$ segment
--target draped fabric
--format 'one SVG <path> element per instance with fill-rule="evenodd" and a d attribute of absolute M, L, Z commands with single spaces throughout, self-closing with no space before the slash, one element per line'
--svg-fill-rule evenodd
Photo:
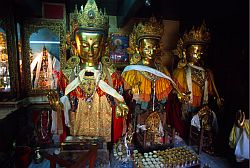
<path fill-rule="evenodd" d="M 98 93 L 94 93 L 94 96 L 92 102 L 87 102 L 83 99 L 79 99 L 77 111 L 70 114 L 72 114 L 71 123 L 72 127 L 70 129 L 72 135 L 75 136 L 81 135 L 99 137 L 97 136 L 103 137 L 107 142 L 111 141 L 111 125 L 112 113 L 112 109 L 108 102 L 106 97 L 104 96 L 99 97 Z"/>
<path fill-rule="evenodd" d="M 140 104 L 140 109 L 148 110 L 152 107 L 153 112 L 157 106 L 158 110 L 161 105 L 165 106 L 166 101 L 173 87 L 174 82 L 171 78 L 169 73 L 166 68 L 162 67 L 158 67 L 159 69 L 155 69 L 147 66 L 141 65 L 129 65 L 123 70 L 122 75 L 124 82 L 124 87 L 126 91 L 132 90 L 133 95 L 130 95 L 127 91 L 124 98 L 129 106 L 129 111 L 127 119 L 127 123 L 131 123 L 134 118 L 132 113 L 136 113 L 139 112 L 134 109 L 136 105 Z M 156 131 L 162 136 L 163 127 L 162 123 L 165 124 L 165 118 L 161 118 Z M 166 112 L 163 107 L 161 112 Z M 147 107 L 141 107 L 146 104 Z M 157 142 L 161 142 L 158 138 Z M 154 113 L 148 112 L 152 114 Z M 150 104 L 150 106 L 147 105 Z"/>
<path fill-rule="evenodd" d="M 121 136 L 125 133 L 126 126 L 125 119 L 124 117 L 117 117 L 115 111 L 115 106 L 112 106 L 112 121 L 113 119 L 112 126 L 112 140 L 115 144 Z M 119 90 L 119 88 L 123 87 L 123 83 L 121 75 L 117 72 L 114 72 L 111 77 L 113 82 L 113 85 L 114 89 Z"/>
<path fill-rule="evenodd" d="M 166 123 L 170 125 L 175 128 L 176 132 L 184 139 L 185 139 L 188 137 L 188 133 L 189 127 L 185 121 L 183 120 L 182 119 L 182 113 L 181 106 L 182 106 L 178 99 L 176 95 L 171 92 L 169 95 L 168 99 L 168 103 L 166 105 Z"/>
<path fill-rule="evenodd" d="M 169 98 L 166 108 L 167 112 L 167 123 L 175 127 L 176 131 L 180 134 L 181 137 L 185 139 L 188 138 L 189 126 L 189 121 L 184 120 L 182 112 L 183 108 L 182 103 L 177 99 L 176 95 L 172 94 Z M 192 94 L 192 100 L 188 105 L 186 108 L 189 108 L 189 111 L 191 111 L 198 108 L 202 105 L 204 98 L 203 100 L 204 92 L 204 88 L 205 86 L 202 87 L 192 80 L 192 76 L 191 78 Z M 173 79 L 180 90 L 180 91 L 184 93 L 190 90 L 188 89 L 187 76 L 187 67 L 182 67 L 184 68 L 177 68 L 173 73 Z M 208 95 L 214 95 L 213 85 L 209 74 L 207 77 L 207 82 L 206 87 L 207 85 L 207 91 Z M 206 71 L 208 74 L 212 72 Z"/>
<path fill-rule="evenodd" d="M 229 139 L 229 145 L 230 147 L 235 149 L 235 153 L 236 159 L 238 162 L 242 161 L 245 159 L 249 159 L 249 120 L 245 120 L 245 121 L 242 128 L 240 128 L 235 125 L 233 127 L 230 134 Z"/>
<path fill-rule="evenodd" d="M 144 74 L 139 71 L 135 70 L 131 70 L 129 71 L 123 72 L 122 76 L 123 76 L 125 83 L 125 90 L 127 90 L 132 87 L 139 84 L 138 89 L 140 90 L 140 94 L 137 99 L 141 100 L 145 102 L 149 102 L 151 98 L 150 99 L 152 92 L 152 80 L 151 80 L 145 76 L 150 74 L 148 72 L 144 73 Z M 163 99 L 168 97 L 168 95 L 172 89 L 172 87 L 169 80 L 168 80 L 164 78 L 157 78 L 155 82 L 156 96 L 157 100 L 161 101 Z"/>
<path fill-rule="evenodd" d="M 189 91 L 188 88 L 186 73 L 186 68 L 177 68 L 173 73 L 173 79 L 177 85 L 177 86 L 182 92 L 186 92 Z M 204 86 L 203 88 L 198 85 L 197 83 L 192 80 L 192 103 L 189 104 L 193 107 L 199 107 L 202 105 L 204 93 Z M 210 79 L 210 75 L 208 75 L 207 84 L 207 88 L 209 96 L 210 95 L 214 95 L 214 92 L 211 77 Z M 210 72 L 208 71 L 208 73 L 212 73 Z"/>
<path fill-rule="evenodd" d="M 124 123 L 124 118 L 120 117 L 116 117 L 115 113 L 115 109 L 116 105 L 110 95 L 107 94 L 97 86 L 95 93 L 94 91 L 93 96 L 91 103 L 86 101 L 86 95 L 81 87 L 82 86 L 78 86 L 68 94 L 71 101 L 71 111 L 68 112 L 70 116 L 70 134 L 77 136 L 77 135 L 90 136 L 99 136 L 104 137 L 106 141 L 111 141 L 116 142 L 121 136 L 123 131 Z M 119 90 L 122 86 L 122 82 L 120 74 L 118 72 L 114 72 L 111 76 L 113 84 L 113 89 Z M 59 80 L 59 87 L 60 93 L 64 93 L 67 86 L 69 82 L 66 78 L 62 72 L 58 74 Z M 72 102 L 74 98 L 77 98 L 77 104 Z M 108 83 L 106 78 L 104 81 Z"/>

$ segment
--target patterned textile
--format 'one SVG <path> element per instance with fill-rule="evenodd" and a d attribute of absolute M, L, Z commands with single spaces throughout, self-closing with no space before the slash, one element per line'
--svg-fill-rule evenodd
<path fill-rule="evenodd" d="M 78 107 L 76 112 L 71 113 L 71 125 L 72 125 L 71 129 L 71 133 L 73 136 L 80 135 L 88 136 L 92 136 L 96 137 L 97 136 L 104 137 L 104 138 L 107 142 L 111 141 L 111 127 L 112 109 L 108 102 L 106 97 L 105 96 L 99 97 L 99 95 L 95 93 L 92 102 L 86 102 L 85 100 L 79 99 Z"/>

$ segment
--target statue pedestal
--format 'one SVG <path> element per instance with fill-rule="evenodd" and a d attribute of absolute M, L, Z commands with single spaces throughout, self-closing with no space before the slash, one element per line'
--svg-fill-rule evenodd
<path fill-rule="evenodd" d="M 99 150 L 100 149 L 107 149 L 107 144 L 103 138 L 101 137 L 94 137 L 76 136 L 67 136 L 64 142 L 62 143 L 61 144 L 61 149 L 64 150 L 88 150 L 91 146 L 93 144 L 97 144 Z"/>
<path fill-rule="evenodd" d="M 23 100 L 19 100 L 17 101 L 15 100 L 11 101 L 13 100 L 10 100 L 6 101 L 1 101 L 0 104 L 0 119 L 3 119 L 7 117 L 7 115 L 8 115 L 17 110 L 21 108 L 22 106 L 23 108 Z"/>
<path fill-rule="evenodd" d="M 76 136 L 67 136 L 64 142 L 62 143 L 61 144 L 61 151 L 72 153 L 73 152 L 86 151 L 90 149 L 92 144 L 97 144 L 97 154 L 96 165 L 100 165 L 96 167 L 101 167 L 101 165 L 109 165 L 109 152 L 107 148 L 107 142 L 101 137 L 94 137 Z"/>

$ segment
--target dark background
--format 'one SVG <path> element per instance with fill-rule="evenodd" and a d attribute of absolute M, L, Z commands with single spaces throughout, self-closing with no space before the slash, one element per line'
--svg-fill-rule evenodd
<path fill-rule="evenodd" d="M 145 5 L 145 0 L 96 0 L 98 7 L 103 9 L 105 6 L 108 15 L 114 15 L 118 16 L 118 26 L 123 27 L 127 23 L 129 19 L 134 17 L 141 18 L 147 18 L 153 15 L 162 19 L 175 20 L 180 21 L 180 36 L 187 30 L 191 29 L 193 25 L 200 25 L 204 19 L 212 35 L 212 41 L 210 46 L 209 55 L 205 62 L 207 66 L 213 71 L 216 85 L 220 95 L 224 98 L 224 110 L 218 114 L 220 132 L 218 142 L 219 148 L 223 155 L 231 157 L 232 152 L 228 146 L 228 138 L 235 119 L 235 114 L 238 109 L 243 109 L 249 118 L 249 2 L 245 0 L 240 1 L 216 0 L 207 0 L 203 1 L 197 0 L 150 0 L 151 4 L 150 6 Z M 86 0 L 49 0 L 45 1 L 39 0 L 12 0 L 6 3 L 11 3 L 13 14 L 15 18 L 20 20 L 25 17 L 42 17 L 42 2 L 65 3 L 67 14 L 73 11 L 75 4 L 81 5 L 85 5 Z M 0 10 L 1 15 L 5 13 L 7 9 Z M 5 7 L 3 3 L 0 8 Z"/>

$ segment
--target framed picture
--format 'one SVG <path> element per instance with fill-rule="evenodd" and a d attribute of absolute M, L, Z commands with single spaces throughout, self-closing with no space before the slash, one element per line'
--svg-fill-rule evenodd
<path fill-rule="evenodd" d="M 129 40 L 128 36 L 124 35 L 116 34 L 112 34 L 111 37 L 111 42 L 110 57 L 111 59 L 116 65 L 121 66 L 129 64 L 129 56 L 127 52 L 127 51 Z"/>

